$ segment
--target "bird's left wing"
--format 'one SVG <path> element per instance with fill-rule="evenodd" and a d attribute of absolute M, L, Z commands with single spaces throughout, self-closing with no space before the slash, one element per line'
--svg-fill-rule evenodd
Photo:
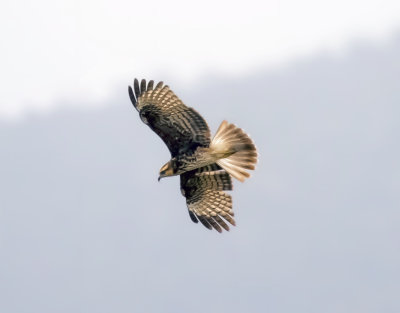
<path fill-rule="evenodd" d="M 208 147 L 210 143 L 210 131 L 207 124 L 200 114 L 193 109 L 185 105 L 172 91 L 168 86 L 160 82 L 155 86 L 152 80 L 147 83 L 144 79 L 140 82 L 135 78 L 133 88 L 129 86 L 129 95 L 133 105 L 138 111 L 143 122 L 159 135 L 168 147 L 173 157 L 190 150 L 194 150 L 198 146 Z"/>
<path fill-rule="evenodd" d="M 224 192 L 224 190 L 232 190 L 232 183 L 230 175 L 216 164 L 214 164 L 184 173 L 180 175 L 181 185 L 181 192 L 186 197 L 186 201 L 190 216 L 193 222 L 198 223 L 199 220 L 203 225 L 209 229 L 213 228 L 222 233 L 222 228 L 228 231 L 229 227 L 226 221 L 235 226 L 235 222 L 233 218 L 234 214 L 232 210 L 232 199 L 230 195 Z"/>

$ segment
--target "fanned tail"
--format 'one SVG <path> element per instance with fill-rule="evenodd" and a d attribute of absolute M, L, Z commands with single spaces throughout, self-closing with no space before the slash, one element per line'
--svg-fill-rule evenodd
<path fill-rule="evenodd" d="M 223 121 L 216 133 L 210 145 L 212 153 L 221 157 L 221 158 L 215 162 L 224 169 L 231 175 L 242 182 L 251 175 L 246 170 L 254 170 L 257 162 L 257 151 L 255 145 L 247 134 L 241 129 L 232 124 L 228 123 L 227 121 Z"/>

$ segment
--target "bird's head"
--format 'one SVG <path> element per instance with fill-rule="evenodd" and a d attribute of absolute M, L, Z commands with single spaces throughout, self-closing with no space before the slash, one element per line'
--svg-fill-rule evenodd
<path fill-rule="evenodd" d="M 160 181 L 161 178 L 175 175 L 174 167 L 173 166 L 172 161 L 169 161 L 160 169 L 158 181 Z"/>

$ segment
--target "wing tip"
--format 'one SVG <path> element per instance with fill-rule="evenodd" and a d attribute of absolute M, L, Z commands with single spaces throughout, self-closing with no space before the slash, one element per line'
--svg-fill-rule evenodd
<path fill-rule="evenodd" d="M 189 215 L 191 219 L 194 223 L 198 223 L 198 219 L 194 213 L 192 211 L 188 210 L 189 214 Z"/>
<path fill-rule="evenodd" d="M 136 108 L 137 100 L 133 91 L 132 87 L 130 86 L 128 86 L 128 93 L 133 106 Z"/>

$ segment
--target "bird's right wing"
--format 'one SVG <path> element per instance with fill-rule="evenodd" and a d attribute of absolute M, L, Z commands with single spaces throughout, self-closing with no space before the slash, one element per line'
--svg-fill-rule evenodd
<path fill-rule="evenodd" d="M 209 229 L 213 228 L 222 233 L 222 228 L 228 231 L 229 227 L 226 221 L 235 226 L 235 222 L 233 218 L 234 214 L 232 210 L 232 199 L 230 195 L 224 192 L 224 190 L 232 190 L 232 183 L 230 175 L 215 164 L 181 174 L 181 192 L 186 197 L 186 201 L 191 219 L 196 223 L 200 222 Z"/>
<path fill-rule="evenodd" d="M 133 105 L 138 111 L 143 122 L 159 135 L 168 147 L 171 153 L 172 157 L 195 149 L 199 146 L 209 147 L 210 142 L 210 131 L 207 124 L 200 114 L 193 109 L 185 105 L 167 86 L 160 82 L 154 87 L 154 81 L 149 81 L 148 85 L 144 79 L 140 82 L 135 78 L 133 89 L 129 85 L 129 95 Z"/>

